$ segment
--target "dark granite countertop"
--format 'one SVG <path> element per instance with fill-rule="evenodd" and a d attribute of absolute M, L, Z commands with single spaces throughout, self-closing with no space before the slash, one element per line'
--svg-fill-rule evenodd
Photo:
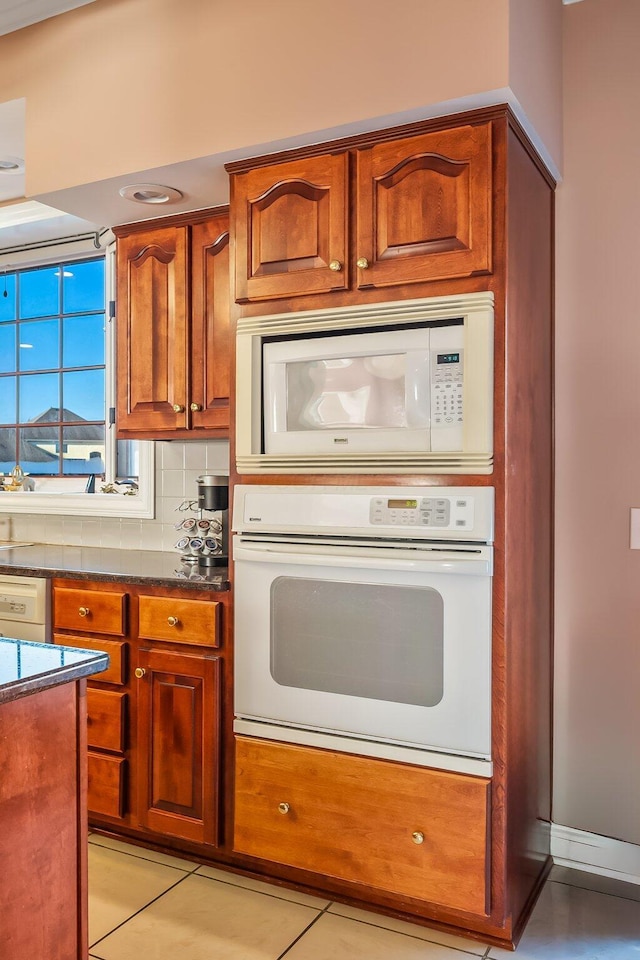
<path fill-rule="evenodd" d="M 122 549 L 44 544 L 33 544 L 0 549 L 0 574 L 21 576 L 56 577 L 71 577 L 75 579 L 99 580 L 222 591 L 229 591 L 228 571 L 226 567 L 202 567 L 197 564 L 185 564 L 178 553 L 129 549 Z"/>
<path fill-rule="evenodd" d="M 0 637 L 0 704 L 8 702 L 45 689 L 65 683 L 78 680 L 103 671 L 109 666 L 109 655 L 99 651 L 82 650 L 48 643 L 40 643 Z"/>

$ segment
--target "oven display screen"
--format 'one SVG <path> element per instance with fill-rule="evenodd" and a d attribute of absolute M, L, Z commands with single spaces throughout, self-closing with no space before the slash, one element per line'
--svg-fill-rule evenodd
<path fill-rule="evenodd" d="M 418 505 L 418 501 L 414 499 L 389 499 L 387 505 L 389 509 L 417 509 Z"/>
<path fill-rule="evenodd" d="M 460 353 L 455 353 L 437 354 L 437 364 L 460 363 Z"/>

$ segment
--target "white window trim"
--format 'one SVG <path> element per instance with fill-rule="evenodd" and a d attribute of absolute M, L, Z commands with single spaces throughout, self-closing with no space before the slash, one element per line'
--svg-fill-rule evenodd
<path fill-rule="evenodd" d="M 0 514 L 23 513 L 124 518 L 152 519 L 155 514 L 155 459 L 153 442 L 139 442 L 140 488 L 135 496 L 120 494 L 80 494 L 21 492 L 8 492 L 0 493 Z"/>
<path fill-rule="evenodd" d="M 0 492 L 0 514 L 37 514 L 144 519 L 153 519 L 155 515 L 155 443 L 151 441 L 139 441 L 139 489 L 135 496 L 120 494 L 78 494 L 22 492 Z M 77 260 L 95 257 L 99 252 L 93 244 L 86 241 L 78 244 L 71 244 L 73 251 L 61 252 L 59 246 L 54 249 L 44 247 L 34 256 L 33 250 L 28 260 L 12 256 L 6 258 L 6 263 L 18 270 L 59 261 L 67 257 Z M 103 240 L 107 275 L 107 290 L 114 290 L 114 252 L 113 236 L 110 231 Z M 115 446 L 115 428 L 107 423 L 106 443 Z M 107 406 L 113 406 L 111 378 L 107 387 Z M 108 335 L 111 340 L 114 335 L 111 330 Z"/>

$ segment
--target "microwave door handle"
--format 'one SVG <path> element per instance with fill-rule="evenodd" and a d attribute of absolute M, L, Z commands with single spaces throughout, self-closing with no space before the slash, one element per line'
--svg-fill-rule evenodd
<path fill-rule="evenodd" d="M 234 561 L 292 564 L 317 567 L 338 566 L 346 568 L 398 571 L 413 571 L 423 573 L 439 573 L 490 576 L 492 572 L 492 552 L 490 547 L 482 547 L 471 557 L 462 557 L 454 553 L 441 554 L 438 558 L 425 558 L 389 557 L 390 550 L 365 551 L 361 548 L 331 548 L 326 552 L 326 548 L 301 545 L 271 545 L 253 543 L 249 546 L 236 543 L 234 549 Z"/>

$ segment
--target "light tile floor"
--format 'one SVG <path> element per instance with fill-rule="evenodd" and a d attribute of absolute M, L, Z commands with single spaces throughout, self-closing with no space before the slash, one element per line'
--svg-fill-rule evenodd
<path fill-rule="evenodd" d="M 506 958 L 514 954 L 487 945 L 388 918 L 159 853 L 93 834 L 89 843 L 89 914 L 90 956 L 95 960 L 322 960 L 450 960 Z M 517 950 L 515 960 L 640 960 L 640 887 L 561 868 L 554 868 Z"/>

